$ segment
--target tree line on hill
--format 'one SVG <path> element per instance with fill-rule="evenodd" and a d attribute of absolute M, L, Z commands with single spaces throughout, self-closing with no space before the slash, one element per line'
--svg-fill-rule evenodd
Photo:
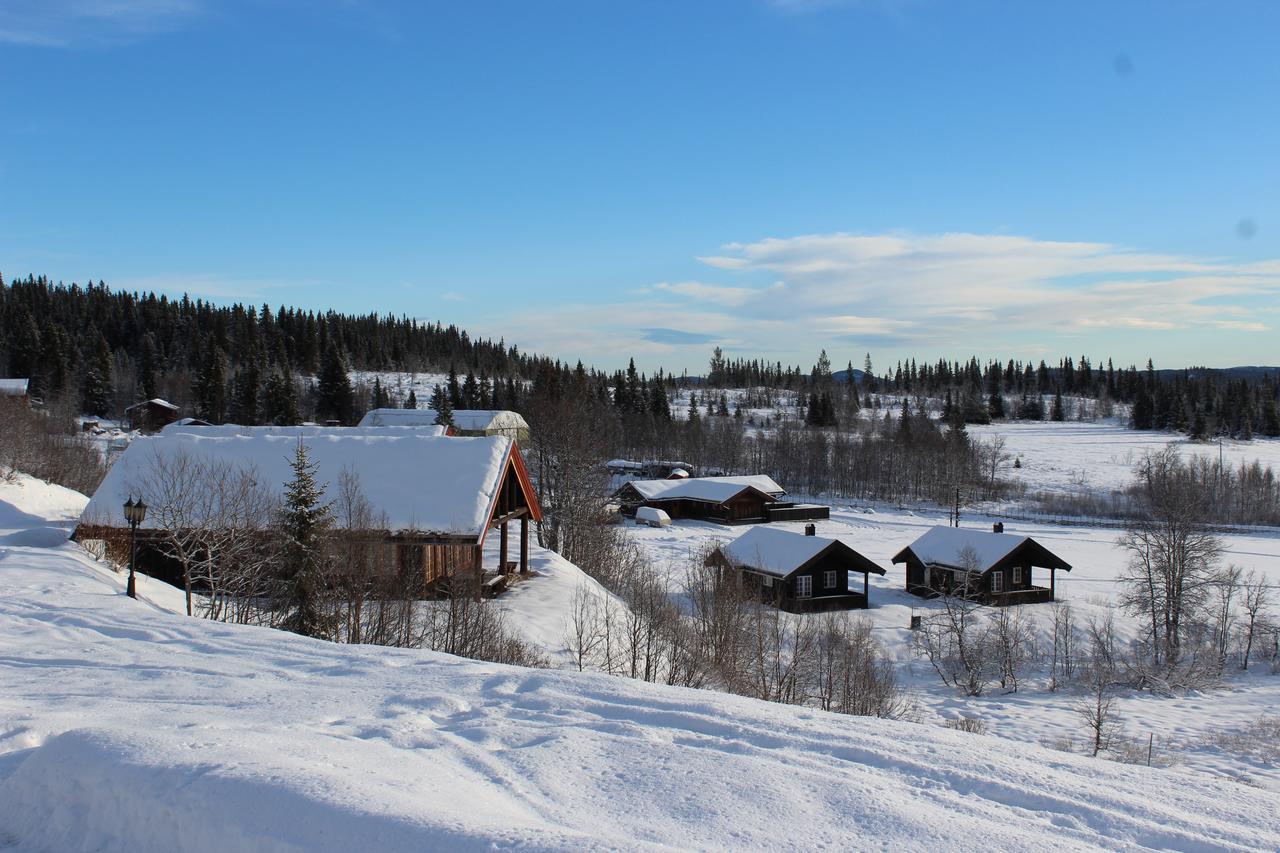
<path fill-rule="evenodd" d="M 30 394 L 47 400 L 71 399 L 82 413 L 116 417 L 137 400 L 162 397 L 209 421 L 248 423 L 295 423 L 307 418 L 350 423 L 375 403 L 393 403 L 385 388 L 363 389 L 350 382 L 349 370 L 409 372 L 453 368 L 462 375 L 453 389 L 458 407 L 510 406 L 520 378 L 531 375 L 538 361 L 501 341 L 474 339 L 457 327 L 385 315 L 356 315 L 240 305 L 218 306 L 206 301 L 109 290 L 104 283 L 62 285 L 37 276 L 0 283 L 0 369 L 10 376 L 31 378 Z"/>

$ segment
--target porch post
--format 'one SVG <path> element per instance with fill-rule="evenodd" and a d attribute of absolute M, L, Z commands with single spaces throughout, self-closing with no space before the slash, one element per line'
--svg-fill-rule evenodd
<path fill-rule="evenodd" d="M 1056 568 L 1050 568 L 1051 580 L 1051 585 L 1050 589 L 1051 595 L 1051 600 L 1056 600 Z"/>
<path fill-rule="evenodd" d="M 864 571 L 863 573 L 864 579 L 864 606 L 869 608 L 869 573 Z"/>
<path fill-rule="evenodd" d="M 507 571 L 508 544 L 509 540 L 508 529 L 508 523 L 505 519 L 501 524 L 500 529 L 500 572 L 505 575 Z"/>
<path fill-rule="evenodd" d="M 474 597 L 477 602 L 480 602 L 482 598 L 483 576 L 482 561 L 482 546 L 478 545 L 473 547 L 473 570 L 475 581 Z"/>
<path fill-rule="evenodd" d="M 526 576 L 529 572 L 529 518 L 527 514 L 521 517 L 520 542 L 520 573 Z"/>

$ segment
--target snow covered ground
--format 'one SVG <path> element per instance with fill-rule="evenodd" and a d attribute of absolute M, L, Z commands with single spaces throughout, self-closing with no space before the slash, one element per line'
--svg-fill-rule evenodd
<path fill-rule="evenodd" d="M 0 847 L 17 850 L 238 851 L 477 849 L 511 845 L 534 849 L 1036 849 L 1274 850 L 1280 847 L 1280 795 L 1211 777 L 1103 762 L 1010 741 L 900 722 L 845 717 L 711 693 L 576 673 L 518 669 L 408 650 L 333 645 L 268 630 L 189 619 L 122 596 L 123 579 L 63 540 L 84 498 L 29 481 L 0 488 Z"/>
<path fill-rule="evenodd" d="M 865 506 L 833 506 L 831 521 L 817 521 L 817 535 L 839 539 L 887 569 L 885 577 L 870 576 L 872 609 L 859 612 L 871 619 L 878 638 L 899 664 L 900 676 L 925 711 L 924 721 L 936 724 L 962 716 L 977 717 L 987 723 L 989 731 L 1003 738 L 1039 744 L 1083 743 L 1082 722 L 1072 710 L 1071 692 L 1048 693 L 1043 675 L 1028 678 L 1017 693 L 964 697 L 945 687 L 915 649 L 909 618 L 940 606 L 905 593 L 904 566 L 890 563 L 892 556 L 932 526 L 946 523 L 946 513 Z M 1264 665 L 1249 674 L 1229 677 L 1226 688 L 1187 696 L 1161 697 L 1146 693 L 1125 694 L 1117 701 L 1126 736 L 1144 743 L 1154 733 L 1157 756 L 1177 761 L 1178 769 L 1239 779 L 1280 791 L 1280 766 L 1229 753 L 1208 743 L 1219 732 L 1247 731 L 1260 717 L 1280 713 L 1280 676 L 1268 674 Z M 1119 636 L 1127 640 L 1136 636 L 1137 624 L 1111 608 L 1125 556 L 1114 545 L 1121 532 L 1115 529 L 1006 522 L 1006 532 L 1032 536 L 1075 567 L 1057 575 L 1057 597 L 1071 604 L 1080 627 L 1114 612 Z M 628 524 L 628 530 L 672 579 L 672 592 L 679 595 L 687 561 L 709 540 L 723 541 L 740 535 L 745 528 L 679 520 L 670 527 L 657 529 Z M 1270 534 L 1227 535 L 1225 561 L 1260 572 L 1280 585 L 1280 530 Z M 1033 621 L 1044 647 L 1051 635 L 1052 605 L 1022 605 L 1021 612 Z M 961 520 L 965 527 L 990 530 L 990 518 L 972 515 Z M 770 527 L 801 531 L 805 523 L 773 523 Z M 1048 585 L 1047 572 L 1036 571 L 1035 584 Z"/>
<path fill-rule="evenodd" d="M 971 436 L 985 441 L 1002 435 L 1009 460 L 1001 469 L 1000 476 L 1026 485 L 1029 491 L 1107 493 L 1124 488 L 1132 482 L 1134 465 L 1148 452 L 1161 450 L 1172 443 L 1185 457 L 1200 456 L 1218 459 L 1220 448 L 1217 442 L 1194 442 L 1181 435 L 1167 432 L 1130 430 L 1118 422 L 1069 422 L 1005 422 L 967 427 Z M 1221 447 L 1222 459 L 1231 467 L 1255 462 L 1280 470 L 1280 439 L 1256 438 L 1251 441 L 1223 440 Z M 1022 468 L 1012 468 L 1014 458 L 1020 459 Z"/>

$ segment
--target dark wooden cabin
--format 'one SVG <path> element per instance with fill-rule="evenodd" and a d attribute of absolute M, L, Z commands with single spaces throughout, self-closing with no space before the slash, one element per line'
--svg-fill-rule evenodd
<path fill-rule="evenodd" d="M 893 564 L 906 564 L 906 591 L 926 599 L 942 595 L 956 595 L 985 604 L 996 606 L 1051 602 L 1056 598 L 1056 570 L 1070 571 L 1072 566 L 1032 538 L 999 532 L 938 526 L 932 528 L 892 558 Z M 1048 587 L 1034 585 L 1033 572 L 1036 568 L 1049 570 Z"/>
<path fill-rule="evenodd" d="M 764 523 L 775 520 L 799 520 L 829 517 L 829 507 L 794 503 L 783 500 L 785 491 L 768 476 L 753 475 L 629 481 L 614 493 L 624 515 L 633 516 L 639 507 L 647 506 L 663 510 L 673 519 L 694 519 L 726 524 Z"/>
<path fill-rule="evenodd" d="M 886 570 L 839 540 L 816 536 L 811 525 L 805 534 L 765 527 L 754 528 L 718 550 L 707 560 L 738 573 L 744 586 L 758 593 L 761 601 L 792 613 L 863 609 L 869 607 L 869 573 L 884 575 Z M 851 586 L 850 577 L 861 573 L 861 584 Z"/>
<path fill-rule="evenodd" d="M 179 419 L 179 407 L 167 401 L 157 398 L 153 398 L 133 405 L 125 409 L 125 415 L 128 420 L 130 429 L 147 433 L 157 432 Z"/>
<path fill-rule="evenodd" d="M 136 497 L 155 460 L 190 452 L 252 471 L 255 478 L 281 491 L 291 475 L 286 461 L 299 440 L 306 442 L 320 480 L 335 490 L 342 470 L 355 471 L 375 517 L 386 518 L 387 529 L 341 531 L 341 535 L 388 548 L 388 564 L 422 576 L 423 596 L 464 592 L 477 595 L 499 593 L 516 573 L 529 574 L 530 523 L 541 520 L 541 508 L 516 442 L 506 437 L 449 438 L 414 434 L 413 430 L 372 430 L 367 428 L 237 427 L 235 434 L 214 426 L 207 431 L 172 432 L 136 439 L 116 462 L 86 508 L 73 537 L 87 545 L 95 544 L 116 560 L 127 560 L 129 533 L 120 509 L 127 497 Z M 182 583 L 181 567 L 165 555 L 163 544 L 168 531 L 155 528 L 157 495 L 142 495 L 154 508 L 138 532 L 140 571 L 177 585 Z M 494 530 L 498 538 L 496 559 L 486 566 L 485 549 Z"/>

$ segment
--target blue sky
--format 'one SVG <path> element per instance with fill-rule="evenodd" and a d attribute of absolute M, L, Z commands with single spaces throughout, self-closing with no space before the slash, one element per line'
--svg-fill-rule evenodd
<path fill-rule="evenodd" d="M 385 2 L 374 0 L 5 0 L 0 6 L 0 271 L 242 301 L 395 313 L 454 323 L 534 350 L 614 368 L 634 354 L 641 366 L 702 371 L 711 347 L 808 366 L 824 345 L 836 362 L 991 355 L 1031 358 L 1086 354 L 1169 366 L 1280 363 L 1280 112 L 1274 107 L 1280 86 L 1280 4 L 1268 2 L 944 2 L 940 0 L 742 0 L 738 2 Z"/>

